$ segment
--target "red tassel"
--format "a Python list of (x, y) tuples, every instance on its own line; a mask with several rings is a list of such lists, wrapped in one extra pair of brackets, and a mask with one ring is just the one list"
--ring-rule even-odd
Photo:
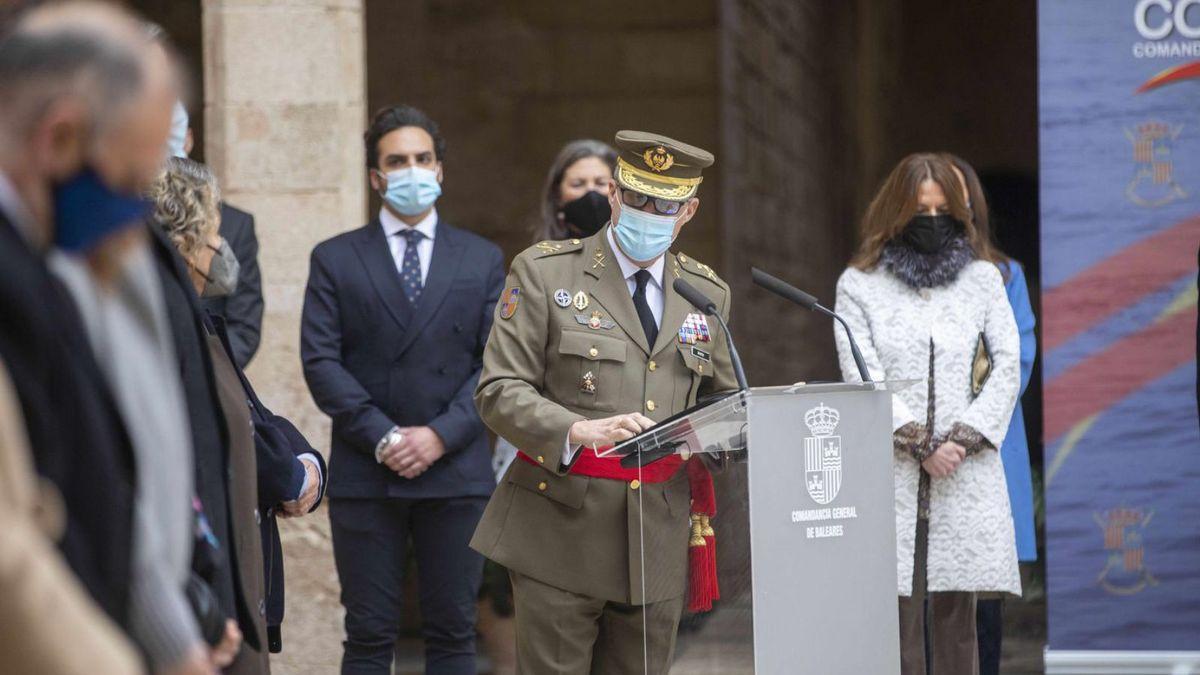
[(689, 574), (688, 611), (693, 613), (706, 612), (712, 609), (712, 599), (708, 582), (709, 563), (707, 551), (708, 546), (689, 546)]
[(716, 515), (715, 492), (711, 475), (705, 463), (697, 458), (686, 463), (691, 497), (691, 535), (689, 541), (689, 611), (693, 613), (711, 611), (714, 601), (720, 597), (717, 573), (715, 538), (709, 519)]

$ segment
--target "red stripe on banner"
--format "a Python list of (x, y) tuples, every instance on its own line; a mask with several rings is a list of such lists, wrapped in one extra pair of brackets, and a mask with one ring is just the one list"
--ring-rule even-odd
[(1121, 340), (1077, 364), (1049, 382), (1044, 394), (1045, 440), (1050, 443), (1088, 417), (1110, 407), (1144, 386), (1196, 357), (1194, 336), (1196, 316), (1194, 311), (1182, 311)]
[(1149, 79), (1136, 89), (1136, 93), (1143, 93), (1149, 90), (1174, 82), (1190, 78), (1200, 77), (1200, 61), (1197, 61), (1169, 68), (1162, 71)]
[(1200, 217), (1186, 220), (1130, 246), (1085, 270), (1061, 285), (1043, 294), (1043, 350), (1051, 350), (1103, 320), (1133, 304), (1143, 297), (1177, 280), (1183, 275), (1196, 272), (1196, 248), (1200, 240)]

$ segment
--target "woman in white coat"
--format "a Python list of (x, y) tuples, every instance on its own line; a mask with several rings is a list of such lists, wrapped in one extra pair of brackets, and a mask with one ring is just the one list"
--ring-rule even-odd
[[(836, 308), (857, 336), (873, 380), (919, 380), (923, 383), (896, 392), (893, 397), (894, 465), (899, 607), (903, 674), (926, 674), (925, 624), (930, 623), (930, 674), (970, 675), (979, 672), (975, 630), (975, 593), (983, 591), (1021, 592), (1011, 515), (999, 449), (1007, 429), (1019, 388), (1019, 338), (997, 262), (1001, 259), (985, 234), (975, 229), (957, 177), (949, 163), (933, 153), (906, 156), (887, 178), (864, 216), (861, 248), (838, 282)], [(843, 374), (849, 382), (859, 378), (844, 335), (838, 330), (836, 336)], [(925, 592), (930, 593), (930, 616), (925, 616)]]

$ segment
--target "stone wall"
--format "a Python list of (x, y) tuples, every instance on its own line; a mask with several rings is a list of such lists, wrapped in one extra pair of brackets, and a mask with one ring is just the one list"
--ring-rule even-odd
[[(364, 221), (364, 185), (359, 140), (365, 117), (363, 12), (360, 0), (290, 0), (286, 3), (249, 0), (207, 0), (203, 1), (206, 158), (220, 180), (226, 200), (255, 214), (266, 309), (261, 346), (247, 373), (267, 406), (292, 420), (321, 451), (328, 451), (329, 420), (314, 407), (302, 377), (299, 353), (299, 323), (310, 253), (316, 243)], [(340, 660), (341, 621), (328, 532), (327, 510), (323, 509), (299, 521), (281, 521), (287, 569), (287, 620), (284, 631), (285, 652), (273, 660), (276, 673), (334, 673)]]

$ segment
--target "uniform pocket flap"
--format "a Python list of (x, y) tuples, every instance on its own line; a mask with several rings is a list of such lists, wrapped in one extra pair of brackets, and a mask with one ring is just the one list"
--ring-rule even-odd
[(560, 476), (533, 465), (517, 457), (508, 476), (508, 481), (518, 486), (574, 509), (582, 508), (589, 481), (576, 477)]
[(595, 333), (564, 329), (561, 334), (559, 349), (559, 353), (579, 356), (589, 360), (596, 361), (602, 360), (624, 362), (626, 358), (627, 343), (623, 340)]
[(708, 346), (707, 342), (703, 347), (689, 344), (677, 343), (678, 349), (682, 357), (685, 364), (689, 369), (703, 377), (711, 377), (713, 373), (712, 360), (712, 354), (711, 350), (704, 348)]

